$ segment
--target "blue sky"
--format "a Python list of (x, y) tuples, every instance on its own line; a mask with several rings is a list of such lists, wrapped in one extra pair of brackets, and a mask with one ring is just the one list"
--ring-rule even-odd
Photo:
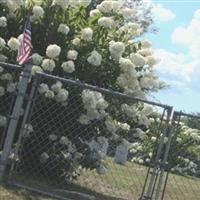
[[(159, 31), (157, 34), (148, 34), (144, 36), (151, 41), (154, 49), (155, 49), (155, 54), (161, 61), (155, 68), (160, 78), (170, 84), (170, 88), (159, 92), (155, 96), (160, 102), (174, 106), (175, 109), (190, 112), (200, 112), (200, 0), (192, 0), (188, 1), (184, 0), (163, 0), (157, 1), (155, 0), (151, 2), (153, 6), (153, 12), (155, 19), (155, 24)], [(146, 0), (148, 4), (150, 0)]]

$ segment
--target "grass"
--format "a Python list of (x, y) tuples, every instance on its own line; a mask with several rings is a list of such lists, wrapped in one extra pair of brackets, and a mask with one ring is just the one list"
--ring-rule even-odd
[(50, 198), (46, 197), (33, 193), (26, 191), (25, 190), (12, 187), (4, 186), (0, 186), (0, 200), (53, 200)]
[[(147, 171), (147, 167), (140, 165), (128, 162), (124, 165), (120, 165), (115, 163), (109, 158), (106, 162), (108, 170), (105, 175), (101, 175), (97, 174), (95, 170), (91, 171), (86, 171), (75, 181), (71, 184), (65, 185), (56, 185), (48, 186), (48, 190), (49, 189), (55, 193), (75, 200), (87, 200), (87, 197), (80, 195), (83, 193), (94, 196), (99, 200), (120, 200), (118, 199), (138, 200), (142, 191), (142, 189)], [(187, 177), (171, 174), (170, 173), (168, 183), (166, 189), (166, 194), (164, 200), (200, 200), (200, 179), (196, 179), (191, 177)], [(50, 200), (50, 198), (35, 195), (26, 191), (10, 188), (4, 187), (0, 187), (0, 200)], [(38, 188), (47, 188), (47, 185), (44, 187), (45, 184), (40, 185), (32, 180), (32, 184), (29, 180), (29, 186), (34, 185)], [(71, 192), (76, 190), (76, 193)]]

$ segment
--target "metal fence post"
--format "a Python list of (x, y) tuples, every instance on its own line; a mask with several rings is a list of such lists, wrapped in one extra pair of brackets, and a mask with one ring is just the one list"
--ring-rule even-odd
[(172, 112), (173, 108), (172, 107), (168, 107), (167, 110), (167, 114), (166, 125), (167, 123), (166, 129), (160, 140), (160, 141), (157, 152), (155, 160), (155, 163), (153, 167), (153, 172), (152, 170), (150, 180), (149, 182), (146, 193), (145, 192), (141, 198), (141, 200), (152, 199), (153, 194), (156, 184), (158, 176), (160, 172), (160, 165), (159, 160), (163, 149), (164, 143), (164, 139), (168, 131), (168, 129)]
[(20, 76), (20, 79), (18, 84), (18, 88), (16, 100), (13, 109), (11, 116), (9, 116), (10, 120), (9, 121), (6, 138), (5, 141), (3, 148), (3, 150), (0, 163), (0, 182), (2, 182), (4, 178), (6, 169), (8, 162), (9, 157), (12, 146), (13, 141), (16, 130), (23, 106), (24, 100), (28, 85), (30, 77), (31, 77), (32, 64), (31, 63), (27, 63), (29, 64), (26, 64), (23, 71)]
[[(28, 119), (30, 118), (32, 111), (34, 102), (35, 102), (37, 87), (38, 89), (39, 75), (37, 73), (36, 74), (33, 78), (33, 82), (31, 86), (30, 94), (28, 98), (28, 100), (24, 113), (23, 119), (22, 121), (20, 130), (19, 135), (17, 140), (16, 145), (14, 152), (14, 156), (17, 156), (19, 154), (21, 141), (24, 134), (27, 131), (25, 127), (26, 124)], [(11, 174), (15, 165), (15, 162), (12, 162), (10, 170), (10, 172)]]
[[(170, 149), (172, 138), (172, 134), (173, 134), (172, 132), (173, 124), (168, 124), (167, 130), (166, 133), (166, 137), (168, 137), (168, 141), (167, 141), (164, 153), (164, 157), (160, 168), (161, 168), (160, 174), (158, 182), (158, 184), (155, 194), (155, 200), (159, 200), (161, 190), (163, 185), (164, 179), (164, 175), (166, 163), (167, 162)], [(173, 115), (172, 123), (174, 123), (175, 116)]]

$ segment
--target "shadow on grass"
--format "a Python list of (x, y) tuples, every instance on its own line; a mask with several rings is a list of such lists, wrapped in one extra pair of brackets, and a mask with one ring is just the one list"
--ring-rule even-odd
[(52, 199), (42, 195), (40, 195), (36, 193), (31, 192), (24, 189), (20, 189), (17, 187), (15, 187), (7, 185), (3, 184), (5, 185), (0, 185), (0, 200), (52, 200)]

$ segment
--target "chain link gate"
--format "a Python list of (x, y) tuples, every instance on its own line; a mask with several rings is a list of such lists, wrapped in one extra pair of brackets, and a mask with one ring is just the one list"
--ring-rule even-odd
[(198, 116), (181, 112), (174, 112), (172, 124), (173, 128), (173, 134), (169, 156), (168, 165), (166, 169), (167, 173), (166, 176), (165, 185), (163, 193), (162, 199), (185, 200), (200, 200), (200, 116)]
[[(14, 150), (15, 157), (12, 161), (10, 172), (8, 177), (9, 183), (34, 189), (38, 191), (59, 196), (60, 198), (85, 199), (155, 199), (159, 189), (157, 181), (162, 174), (160, 168), (163, 162), (161, 158), (166, 153), (163, 149), (166, 144), (165, 139), (169, 132), (169, 122), (172, 108), (164, 105), (139, 99), (126, 95), (91, 86), (78, 82), (40, 73), (35, 76), (26, 106), (23, 119), (21, 123), (21, 130), (16, 144)], [(157, 108), (156, 112), (150, 113), (145, 116), (142, 112), (143, 107), (149, 104)], [(138, 115), (133, 122), (130, 118), (135, 114), (132, 105), (137, 104), (139, 108)], [(97, 100), (91, 112), (88, 109), (89, 103), (93, 103)], [(60, 95), (57, 90), (63, 91)], [(148, 132), (146, 127), (147, 123), (149, 127)], [(149, 113), (148, 108), (145, 112)]]
[(0, 152), (1, 152), (3, 148), (3, 144), (5, 139), (6, 133), (6, 129), (7, 129), (6, 125), (10, 118), (11, 113), (14, 103), (16, 96), (16, 92), (17, 84), (19, 79), (20, 71), (21, 73), (21, 68), (18, 66), (5, 63), (0, 63)]

